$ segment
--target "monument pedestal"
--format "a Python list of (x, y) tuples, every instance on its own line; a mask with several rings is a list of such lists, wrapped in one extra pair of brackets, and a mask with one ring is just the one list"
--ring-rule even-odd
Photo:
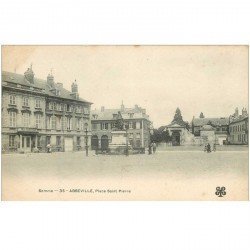
[(127, 152), (127, 149), (129, 152), (132, 151), (132, 148), (130, 144), (127, 140), (127, 136), (126, 131), (120, 130), (122, 131), (113, 131), (111, 132), (112, 138), (112, 140), (110, 144), (109, 143), (110, 154), (124, 154), (124, 156)]

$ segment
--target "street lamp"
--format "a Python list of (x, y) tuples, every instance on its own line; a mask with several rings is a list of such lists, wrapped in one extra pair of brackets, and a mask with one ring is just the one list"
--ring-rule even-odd
[(85, 144), (86, 156), (88, 156), (88, 132), (90, 132), (86, 127), (85, 130)]

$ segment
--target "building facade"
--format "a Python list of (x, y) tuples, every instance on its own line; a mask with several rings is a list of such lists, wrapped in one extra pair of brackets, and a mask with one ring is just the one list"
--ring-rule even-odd
[(90, 130), (91, 123), (90, 120), (90, 111), (91, 103), (86, 101), (79, 97), (78, 88), (76, 81), (71, 85), (71, 91), (66, 90), (61, 83), (55, 83), (52, 73), (48, 75), (47, 80), (42, 80), (34, 77), (34, 73), (31, 66), (23, 75), (9, 72), (2, 72), (2, 153), (17, 152), (45, 152), (49, 143), (53, 151), (67, 151), (84, 150), (86, 141), (90, 142), (91, 137)]
[(133, 149), (145, 148), (148, 147), (150, 139), (150, 127), (151, 123), (145, 109), (142, 108), (137, 105), (133, 108), (126, 108), (122, 103), (120, 109), (106, 109), (102, 106), (101, 110), (96, 110), (92, 111), (91, 118), (92, 135), (91, 142), (91, 146), (93, 150), (97, 149), (106, 150), (109, 148), (109, 144), (111, 141), (111, 133), (115, 128), (115, 124), (119, 111), (125, 124), (128, 127), (127, 132), (128, 140)]
[(185, 122), (177, 121), (173, 121), (171, 124), (167, 125), (165, 130), (168, 130), (171, 140), (172, 146), (177, 146), (192, 145), (193, 141), (193, 134), (187, 129), (187, 125)]
[(195, 141), (199, 144), (203, 144), (208, 142), (210, 143), (222, 145), (227, 143), (228, 141), (229, 129), (229, 118), (225, 117), (217, 118), (208, 118), (202, 117), (204, 118), (193, 118), (191, 125), (192, 127), (192, 133), (193, 133), (195, 137)]
[(244, 145), (248, 145), (248, 114), (246, 109), (244, 108), (242, 109), (242, 113), (243, 114), (239, 115), (238, 108), (236, 108), (235, 112), (231, 117), (230, 115), (229, 130), (229, 143), (232, 144)]

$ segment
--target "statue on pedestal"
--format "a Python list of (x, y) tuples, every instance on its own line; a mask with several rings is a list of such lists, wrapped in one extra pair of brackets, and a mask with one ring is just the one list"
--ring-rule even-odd
[(115, 130), (120, 131), (124, 130), (124, 120), (123, 119), (120, 111), (118, 111), (118, 113), (115, 123)]

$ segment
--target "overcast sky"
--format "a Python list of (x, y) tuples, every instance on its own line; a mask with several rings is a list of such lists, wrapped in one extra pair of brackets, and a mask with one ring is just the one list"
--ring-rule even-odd
[(32, 62), (35, 76), (39, 78), (45, 79), (52, 68), (56, 82), (62, 82), (65, 88), (70, 89), (71, 83), (76, 79), (78, 83), (79, 94), (83, 98), (94, 103), (92, 109), (99, 108), (103, 105), (107, 108), (116, 108), (120, 106), (122, 99), (127, 108), (137, 104), (146, 109), (155, 127), (168, 124), (172, 121), (176, 108), (180, 108), (184, 120), (191, 121), (193, 116), (198, 117), (201, 111), (207, 117), (219, 117), (228, 116), (234, 112), (235, 107), (239, 107), (240, 110), (248, 105), (248, 46), (242, 46), (113, 46), (4, 46), (3, 51), (1, 69), (22, 74)]

